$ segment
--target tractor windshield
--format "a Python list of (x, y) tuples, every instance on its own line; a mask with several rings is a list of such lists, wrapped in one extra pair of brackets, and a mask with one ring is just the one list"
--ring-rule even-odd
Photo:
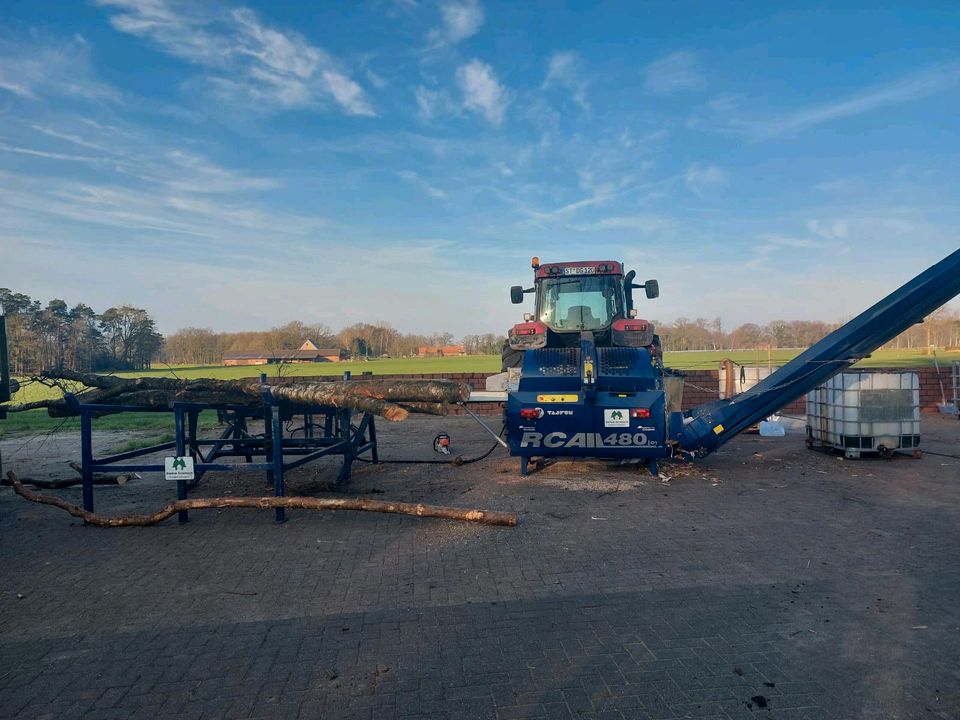
[(555, 331), (599, 330), (606, 327), (618, 316), (622, 317), (622, 299), (620, 291), (620, 277), (612, 275), (594, 275), (596, 276), (545, 278), (539, 283), (537, 301), (538, 319)]

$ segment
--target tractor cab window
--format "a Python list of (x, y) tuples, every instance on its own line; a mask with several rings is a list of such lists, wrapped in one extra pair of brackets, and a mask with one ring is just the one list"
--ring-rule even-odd
[(538, 319), (556, 331), (598, 330), (606, 327), (617, 317), (622, 315), (622, 300), (617, 276), (593, 276), (548, 278), (541, 281), (537, 297)]

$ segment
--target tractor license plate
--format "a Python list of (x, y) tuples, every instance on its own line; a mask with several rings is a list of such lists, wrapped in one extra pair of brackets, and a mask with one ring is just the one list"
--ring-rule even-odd
[(596, 267), (592, 266), (578, 266), (574, 267), (566, 267), (562, 270), (564, 275), (577, 275), (596, 274)]
[(543, 394), (537, 396), (537, 403), (574, 403), (578, 402), (579, 398), (578, 394)]

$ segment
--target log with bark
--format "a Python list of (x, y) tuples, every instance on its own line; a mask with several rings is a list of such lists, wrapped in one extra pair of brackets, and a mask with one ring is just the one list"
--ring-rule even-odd
[[(62, 489), (82, 484), (82, 466), (74, 461), (67, 464), (80, 476), (60, 479), (41, 479), (24, 477), (20, 479), (21, 483), (44, 489)], [(122, 473), (118, 474), (108, 473), (92, 473), (92, 485), (117, 485), (121, 486), (134, 479), (140, 479), (140, 475), (136, 473)], [(0, 485), (12, 486), (12, 482), (8, 477), (0, 478)]]
[[(372, 380), (319, 382), (286, 382), (268, 387), (274, 399), (289, 405), (305, 407), (321, 405), (372, 413), (393, 421), (405, 420), (410, 412), (446, 415), (446, 404), (465, 402), (470, 389), (464, 384), (446, 380)], [(170, 408), (174, 402), (190, 402), (217, 405), (259, 406), (262, 400), (263, 385), (256, 379), (225, 380), (205, 379), (184, 380), (157, 377), (123, 378), (60, 369), (44, 371), (38, 379), (47, 383), (73, 382), (88, 388), (77, 396), (82, 403), (104, 405), (128, 405), (149, 408)], [(1, 407), (10, 413), (45, 407), (52, 417), (69, 417), (78, 413), (64, 398)]]
[(104, 516), (91, 512), (57, 497), (35, 493), (26, 489), (15, 473), (10, 471), (7, 476), (16, 494), (29, 501), (58, 507), (92, 525), (102, 527), (147, 526), (156, 524), (184, 510), (237, 507), (266, 509), (275, 508), (322, 510), (351, 510), (390, 513), (458, 520), (490, 525), (515, 526), (517, 521), (516, 513), (428, 505), (413, 503), (381, 501), (364, 498), (322, 498), (300, 497), (223, 497), (180, 500), (169, 503), (160, 510), (150, 515)]

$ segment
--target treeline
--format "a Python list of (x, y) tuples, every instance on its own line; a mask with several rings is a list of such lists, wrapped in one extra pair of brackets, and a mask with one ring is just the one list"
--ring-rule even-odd
[(661, 323), (653, 320), (654, 327), (661, 339), (664, 351), (715, 351), (733, 349), (750, 349), (763, 346), (790, 348), (806, 347), (820, 340), (839, 325), (815, 321), (788, 321), (776, 320), (765, 324), (745, 323), (728, 331), (724, 329), (720, 317), (710, 320), (699, 318), (694, 320), (680, 318), (672, 322)]
[[(653, 321), (665, 351), (714, 351), (734, 349), (751, 349), (760, 347), (789, 348), (806, 348), (841, 326), (843, 322), (830, 323), (799, 320), (792, 321), (776, 320), (763, 324), (745, 323), (728, 331), (724, 330), (720, 317), (712, 320), (680, 318), (672, 322), (661, 323)], [(942, 307), (922, 323), (913, 326), (888, 343), (883, 347), (893, 349), (919, 349), (931, 346), (942, 348), (960, 348), (960, 311)]]
[(157, 357), (163, 344), (163, 338), (157, 331), (154, 321), (145, 310), (127, 305), (109, 308), (100, 314), (88, 305), (80, 303), (71, 308), (60, 298), (45, 303), (0, 287), (0, 302), (6, 314), (10, 367), (15, 374), (26, 374), (45, 368), (70, 368), (84, 371), (133, 370), (149, 368), (153, 359)]
[[(84, 371), (134, 370), (149, 368), (155, 360), (171, 364), (210, 365), (221, 364), (225, 355), (236, 353), (258, 353), (279, 354), (297, 350), (307, 338), (322, 348), (342, 348), (353, 358), (404, 357), (416, 355), (421, 346), (445, 346), (456, 342), (453, 333), (404, 334), (386, 322), (352, 324), (336, 332), (324, 324), (311, 324), (295, 321), (263, 331), (225, 333), (202, 328), (184, 328), (163, 339), (148, 311), (128, 305), (112, 307), (100, 313), (82, 302), (71, 308), (60, 298), (45, 303), (0, 287), (0, 301), (6, 313), (11, 369), (16, 374), (28, 374), (43, 368), (71, 368)], [(654, 323), (665, 351), (715, 351), (763, 347), (796, 348), (809, 347), (842, 324), (816, 321), (773, 321), (763, 324), (745, 323), (727, 331), (720, 318), (678, 319), (672, 322)], [(920, 324), (914, 325), (884, 347), (896, 349), (960, 348), (960, 311), (943, 307)], [(459, 339), (467, 354), (499, 354), (505, 335), (491, 333), (467, 336)]]
[(960, 349), (960, 311), (948, 308), (942, 308), (930, 316), (921, 324), (914, 325), (884, 347), (894, 349), (916, 349), (927, 348), (931, 346), (939, 348)]
[[(335, 332), (323, 324), (311, 324), (296, 321), (264, 331), (225, 333), (203, 328), (184, 328), (167, 337), (161, 359), (170, 364), (208, 365), (221, 363), (224, 356), (231, 354), (250, 353), (280, 354), (297, 350), (307, 338), (312, 340), (321, 348), (342, 348), (353, 358), (400, 357), (416, 355), (421, 346), (442, 346), (454, 343), (454, 335), (448, 332), (425, 335), (402, 333), (386, 322), (354, 324)], [(469, 335), (460, 340), (468, 354), (496, 354), (500, 352), (504, 336), (490, 333), (483, 335)]]

